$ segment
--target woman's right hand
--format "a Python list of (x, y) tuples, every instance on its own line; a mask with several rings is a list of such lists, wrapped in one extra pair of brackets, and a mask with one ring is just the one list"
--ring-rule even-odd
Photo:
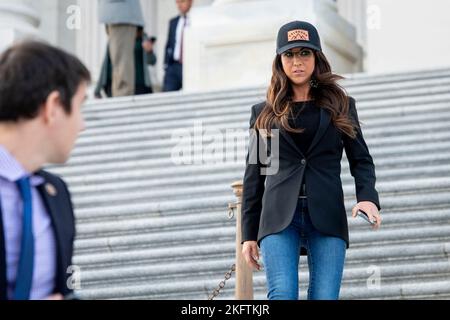
[(142, 42), (142, 46), (143, 48), (147, 53), (151, 53), (153, 50), (153, 43), (149, 40), (145, 40)]
[(259, 258), (259, 252), (258, 245), (256, 241), (246, 241), (245, 243), (244, 241), (242, 253), (245, 260), (247, 264), (250, 268), (258, 270), (258, 271), (262, 269), (258, 262)]

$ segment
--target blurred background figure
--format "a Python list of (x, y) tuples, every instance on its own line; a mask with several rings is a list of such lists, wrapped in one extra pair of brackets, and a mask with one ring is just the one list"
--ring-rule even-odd
[[(136, 95), (153, 93), (153, 90), (151, 78), (148, 66), (153, 66), (157, 63), (157, 58), (154, 52), (154, 44), (156, 40), (155, 36), (149, 39), (142, 27), (138, 27), (137, 29), (134, 52), (135, 68), (135, 89), (134, 94)], [(96, 86), (95, 95), (96, 98), (102, 98), (102, 92), (108, 97), (112, 97), (112, 86), (113, 70), (108, 45), (98, 81)]]
[(135, 61), (134, 56), (136, 40), (136, 35), (138, 31), (138, 27), (144, 27), (144, 21), (139, 0), (99, 0), (99, 18), (100, 22), (106, 24), (107, 31), (109, 38), (109, 53), (112, 66), (112, 96), (116, 97), (133, 95), (135, 92)]
[(182, 90), (183, 84), (183, 58), (184, 32), (186, 27), (189, 23), (189, 12), (193, 4), (193, 0), (176, 0), (176, 2), (180, 15), (170, 20), (169, 33), (165, 51), (165, 60), (164, 62), (165, 74), (163, 91), (166, 92)]

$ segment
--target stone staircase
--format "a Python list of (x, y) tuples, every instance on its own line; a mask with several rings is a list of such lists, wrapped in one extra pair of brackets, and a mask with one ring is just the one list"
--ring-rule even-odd
[[(235, 200), (230, 184), (242, 178), (245, 162), (250, 106), (265, 99), (264, 88), (247, 88), (240, 90), (190, 94), (174, 93), (90, 102), (85, 107), (87, 130), (82, 134), (68, 166), (48, 168), (66, 178), (73, 196), (78, 224), (74, 263), (81, 267), (81, 297), (88, 299), (206, 299), (234, 262), (235, 220), (227, 219), (227, 205)], [(450, 69), (374, 76), (350, 75), (344, 84), (350, 94), (356, 98), (365, 137), (375, 161), (384, 225), (380, 231), (372, 231), (364, 221), (349, 218), (351, 247), (348, 251), (341, 294), (341, 299), (446, 299), (450, 297)], [(174, 132), (192, 134), (191, 152), (198, 154), (202, 138), (194, 134), (194, 125), (200, 125), (208, 132), (203, 136), (203, 147), (220, 147), (219, 134), (233, 129), (239, 135), (235, 161), (223, 161), (220, 152), (207, 155), (202, 163), (180, 165), (174, 164), (173, 149), (180, 141), (172, 138)], [(342, 176), (348, 213), (355, 202), (354, 184), (344, 155)], [(255, 299), (265, 299), (265, 277), (263, 272), (254, 273)], [(302, 258), (300, 269), (301, 297), (305, 298), (308, 279), (306, 258)], [(227, 284), (219, 299), (234, 299), (234, 276)]]

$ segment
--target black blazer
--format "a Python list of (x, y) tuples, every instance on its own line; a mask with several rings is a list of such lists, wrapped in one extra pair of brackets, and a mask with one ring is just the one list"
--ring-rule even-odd
[[(67, 287), (67, 281), (70, 275), (67, 272), (68, 267), (72, 265), (73, 246), (75, 234), (75, 220), (69, 192), (66, 185), (62, 179), (44, 171), (40, 171), (36, 174), (40, 176), (46, 181), (38, 189), (48, 212), (49, 212), (54, 230), (57, 252), (57, 272), (54, 293), (60, 293), (65, 296), (69, 294), (73, 291)], [(0, 208), (0, 300), (7, 300), (7, 283), (5, 243), (1, 207)], [(54, 187), (57, 192), (53, 195), (47, 190), (50, 185)]]
[(176, 33), (177, 27), (180, 17), (181, 16), (178, 16), (170, 20), (169, 27), (169, 31), (168, 38), (165, 49), (165, 54), (164, 67), (166, 68), (170, 65), (174, 63), (175, 63), (175, 61), (173, 57), (174, 52), (176, 43)]
[[(341, 178), (341, 161), (344, 148), (349, 162), (351, 173), (355, 180), (357, 201), (371, 201), (380, 209), (378, 194), (375, 188), (376, 177), (374, 164), (360, 128), (354, 99), (350, 97), (350, 116), (358, 126), (357, 136), (355, 140), (342, 133), (332, 124), (330, 112), (321, 107), (319, 128), (306, 155), (301, 152), (288, 132), (274, 124), (273, 129), (279, 129), (279, 172), (274, 175), (261, 175), (260, 171), (263, 166), (259, 161), (255, 164), (249, 164), (249, 155), (247, 155), (247, 164), (244, 177), (242, 207), (242, 241), (261, 241), (265, 236), (282, 231), (290, 224), (294, 216), (302, 180), (305, 179), (308, 205), (312, 223), (322, 233), (341, 238), (349, 245), (348, 227)], [(250, 125), (251, 130), (266, 103), (262, 103), (252, 107)], [(250, 151), (258, 142), (259, 138), (250, 140)], [(269, 143), (268, 150), (269, 155), (271, 147)]]

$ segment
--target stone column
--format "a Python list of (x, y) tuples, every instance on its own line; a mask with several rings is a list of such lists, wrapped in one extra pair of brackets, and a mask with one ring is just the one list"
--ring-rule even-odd
[(105, 55), (106, 55), (107, 41), (107, 36), (105, 26), (99, 23), (98, 18), (98, 1), (86, 0), (77, 0), (77, 4), (80, 8), (82, 15), (81, 26), (80, 30), (76, 30), (76, 54), (87, 66), (91, 72), (92, 76), (93, 84), (97, 82)]
[(275, 56), (276, 38), (279, 27), (287, 22), (295, 20), (307, 20), (317, 27), (321, 35), (324, 52), (331, 62), (335, 71), (339, 73), (353, 73), (361, 70), (362, 48), (357, 44), (355, 28), (338, 13), (336, 3), (331, 0), (217, 0), (210, 6), (193, 8), (191, 24), (186, 31), (184, 77), (184, 91), (216, 90), (268, 85), (271, 74), (272, 62)]
[(355, 0), (338, 0), (337, 3), (338, 13), (351, 24), (355, 27), (357, 32), (356, 35), (358, 44), (361, 46), (364, 52), (363, 56), (365, 61), (361, 61), (361, 69), (366, 70), (363, 66), (367, 59), (367, 53), (366, 55), (367, 47), (367, 1), (363, 0), (353, 1)]
[(32, 5), (32, 1), (22, 0), (0, 0), (0, 53), (15, 41), (27, 37), (38, 37), (39, 35), (38, 27), (40, 23), (40, 19), (37, 12)]

